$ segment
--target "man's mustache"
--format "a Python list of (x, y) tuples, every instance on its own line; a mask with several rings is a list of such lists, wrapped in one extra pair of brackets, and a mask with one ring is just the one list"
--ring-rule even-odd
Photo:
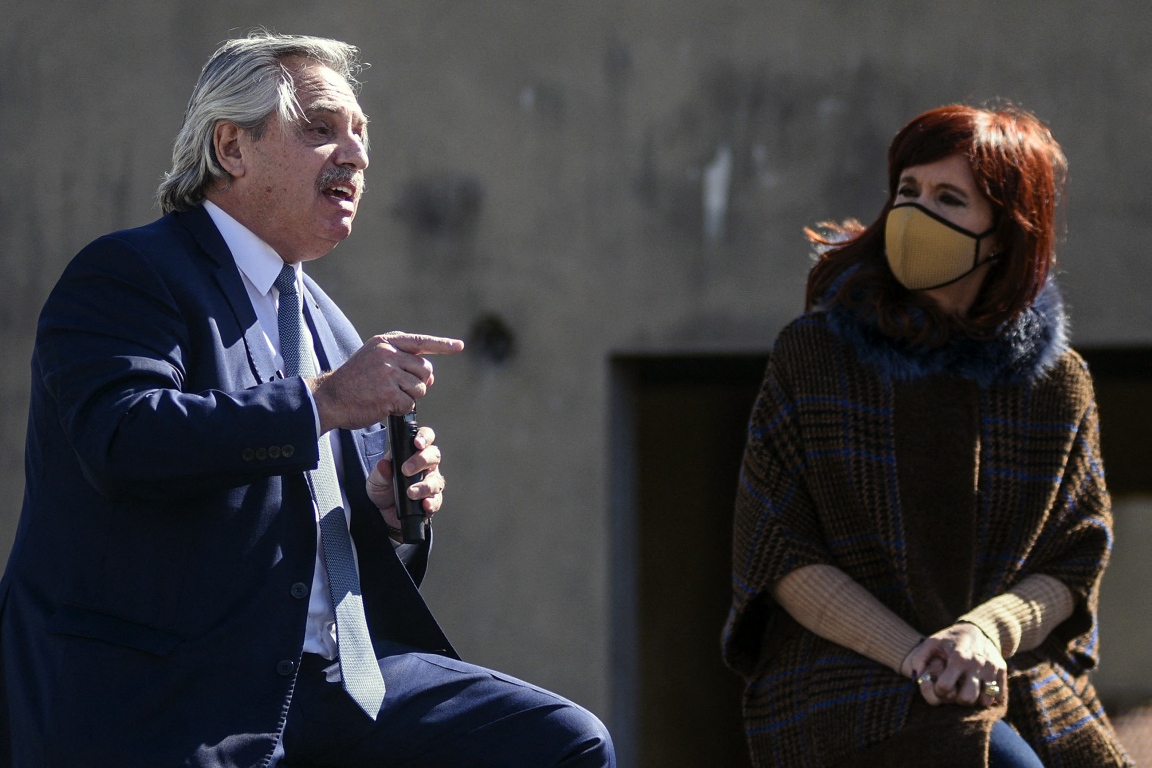
[(327, 168), (322, 172), (317, 182), (318, 189), (322, 191), (328, 188), (342, 184), (349, 185), (356, 189), (361, 195), (366, 189), (366, 185), (362, 171), (354, 170), (344, 167), (336, 166)]

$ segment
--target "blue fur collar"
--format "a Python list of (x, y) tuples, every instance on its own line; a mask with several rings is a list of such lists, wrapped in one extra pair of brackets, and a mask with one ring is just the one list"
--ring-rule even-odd
[(1014, 322), (1007, 324), (1000, 335), (991, 341), (979, 341), (960, 337), (938, 348), (915, 347), (903, 341), (892, 339), (882, 334), (870, 318), (863, 318), (838, 303), (825, 311), (829, 328), (852, 348), (861, 362), (875, 369), (885, 378), (893, 380), (910, 380), (937, 374), (950, 375), (973, 380), (981, 387), (1003, 384), (1017, 384), (1035, 381), (1052, 368), (1068, 348), (1067, 325), (1062, 296), (1054, 281), (1050, 279), (1037, 298)]

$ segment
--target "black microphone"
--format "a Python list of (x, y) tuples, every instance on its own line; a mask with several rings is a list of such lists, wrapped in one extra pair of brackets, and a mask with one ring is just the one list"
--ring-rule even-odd
[(401, 466), (416, 453), (414, 440), (418, 430), (415, 410), (403, 415), (389, 414), (387, 428), (391, 449), (393, 482), (397, 512), (401, 525), (402, 534), (404, 543), (419, 543), (425, 541), (425, 514), (421, 500), (414, 500), (408, 497), (407, 490), (424, 477), (422, 472), (410, 477), (401, 473)]

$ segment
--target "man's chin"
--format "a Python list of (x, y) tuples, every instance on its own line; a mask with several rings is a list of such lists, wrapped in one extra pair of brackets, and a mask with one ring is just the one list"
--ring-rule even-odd
[[(299, 249), (297, 255), (295, 262), (306, 262), (318, 259), (324, 256), (330, 252), (351, 233), (349, 228), (342, 236), (327, 236), (315, 239), (307, 249)], [(286, 257), (284, 261), (290, 261)], [(285, 256), (281, 254), (282, 258)]]
[(328, 220), (322, 232), (318, 233), (320, 239), (331, 244), (332, 247), (346, 239), (350, 236), (353, 228), (353, 214)]

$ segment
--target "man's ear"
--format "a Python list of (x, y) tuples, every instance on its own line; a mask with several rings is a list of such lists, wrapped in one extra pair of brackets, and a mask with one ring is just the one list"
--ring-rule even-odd
[(232, 122), (221, 120), (215, 126), (213, 137), (215, 153), (218, 161), (223, 168), (234, 178), (242, 177), (245, 173), (244, 155), (242, 141), (245, 131)]

